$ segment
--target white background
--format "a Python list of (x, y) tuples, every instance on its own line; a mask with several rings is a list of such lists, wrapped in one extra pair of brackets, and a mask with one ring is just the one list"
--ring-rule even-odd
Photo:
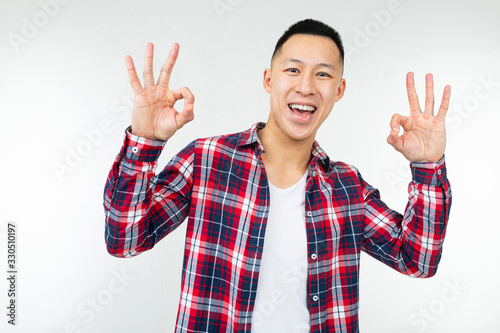
[[(405, 73), (414, 70), (419, 97), (424, 98), (424, 74), (433, 72), (438, 101), (446, 84), (452, 85), (452, 100), (447, 119), (448, 139), (446, 157), (454, 197), (442, 261), (436, 277), (423, 280), (408, 278), (365, 255), (362, 260), (360, 326), (362, 332), (500, 332), (499, 235), (498, 125), (500, 121), (500, 2), (495, 0), (451, 1), (380, 0), (374, 1), (266, 1), (232, 0), (141, 1), (127, 0), (100, 1), (62, 0), (56, 8), (50, 0), (1, 1), (0, 22), (0, 97), (1, 150), (0, 269), (6, 273), (6, 234), (8, 220), (17, 223), (18, 250), (17, 327), (7, 325), (7, 278), (0, 279), (0, 332), (173, 332), (177, 311), (185, 230), (183, 225), (150, 251), (132, 259), (117, 259), (106, 253), (104, 238), (103, 188), (110, 167), (121, 146), (124, 132), (130, 121), (132, 95), (123, 58), (128, 53), (134, 58), (141, 78), (145, 43), (154, 42), (156, 78), (173, 42), (180, 43), (180, 54), (171, 81), (172, 89), (187, 85), (196, 96), (195, 119), (169, 142), (160, 160), (160, 170), (172, 156), (194, 138), (241, 131), (258, 121), (267, 121), (269, 97), (262, 87), (262, 75), (277, 40), (290, 24), (307, 17), (321, 20), (339, 30), (348, 49), (345, 64), (346, 92), (316, 137), (332, 159), (345, 161), (358, 167), (367, 181), (381, 190), (382, 197), (393, 209), (404, 210), (410, 177), (408, 163), (386, 143), (392, 113), (409, 113), (405, 87)], [(93, 143), (86, 137), (93, 132)]]

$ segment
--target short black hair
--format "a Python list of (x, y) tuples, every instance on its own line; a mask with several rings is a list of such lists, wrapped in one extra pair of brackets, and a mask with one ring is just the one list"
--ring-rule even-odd
[(279, 39), (276, 45), (271, 59), (273, 59), (276, 53), (280, 51), (284, 43), (292, 36), (296, 34), (302, 34), (320, 36), (327, 37), (333, 40), (333, 41), (337, 46), (340, 52), (340, 56), (342, 67), (344, 62), (344, 49), (341, 38), (340, 34), (334, 29), (328, 25), (320, 21), (312, 19), (305, 19), (295, 23), (289, 27)]

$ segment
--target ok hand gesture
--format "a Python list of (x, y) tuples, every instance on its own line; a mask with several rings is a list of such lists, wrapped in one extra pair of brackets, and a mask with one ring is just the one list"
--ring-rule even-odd
[[(410, 116), (403, 116), (395, 113), (390, 121), (391, 131), (386, 141), (404, 155), (406, 159), (412, 162), (436, 162), (443, 156), (446, 144), (445, 117), (448, 109), (451, 92), (451, 86), (445, 87), (441, 104), (438, 113), (434, 117), (434, 103), (433, 80), (432, 74), (426, 74), (426, 90), (425, 107), (424, 112), (421, 111), (414, 84), (414, 76), (412, 72), (408, 72), (406, 80), (407, 90), (410, 107)], [(401, 125), (403, 128), (404, 132), (400, 137), (399, 133)]]
[[(146, 46), (144, 72), (144, 88), (141, 84), (136, 72), (132, 58), (126, 55), (125, 59), (129, 75), (129, 79), (133, 89), (134, 95), (134, 104), (132, 116), (132, 133), (138, 136), (155, 140), (166, 140), (173, 136), (176, 131), (194, 118), (193, 109), (194, 97), (190, 90), (186, 87), (173, 90), (169, 90), (169, 79), (176, 60), (178, 55), (179, 45), (174, 43), (167, 60), (162, 69), (156, 85), (154, 81), (153, 70), (153, 44), (149, 42)], [(174, 108), (174, 104), (180, 99), (184, 99), (184, 108), (182, 112), (177, 112)]]

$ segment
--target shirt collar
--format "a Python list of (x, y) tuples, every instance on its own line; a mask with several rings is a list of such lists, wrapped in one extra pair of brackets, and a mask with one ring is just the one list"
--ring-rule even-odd
[(260, 122), (257, 123), (253, 124), (251, 128), (241, 133), (240, 137), (237, 144), (237, 147), (242, 147), (247, 145), (251, 145), (257, 142), (259, 150), (263, 151), (264, 153), (264, 149), (258, 137), (257, 132), (259, 130), (265, 127), (266, 123)]
[[(249, 145), (257, 144), (257, 149), (260, 154), (265, 151), (263, 146), (258, 137), (257, 131), (265, 127), (267, 123), (261, 122), (253, 124), (251, 128), (241, 133), (240, 137), (237, 144), (237, 147), (241, 147)], [(316, 140), (314, 140), (312, 147), (311, 153), (313, 157), (311, 162), (318, 161), (322, 164), (325, 171), (328, 171), (330, 167), (330, 161), (329, 157)]]

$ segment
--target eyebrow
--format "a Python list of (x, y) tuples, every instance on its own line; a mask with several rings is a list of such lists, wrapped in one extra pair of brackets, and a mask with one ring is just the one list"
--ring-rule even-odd
[[(331, 69), (335, 71), (336, 71), (336, 67), (329, 63), (320, 63), (315, 66), (317, 67), (326, 67)], [(284, 63), (288, 62), (292, 62), (296, 63), (303, 64), (304, 62), (296, 58), (288, 58), (286, 59), (285, 59)]]

